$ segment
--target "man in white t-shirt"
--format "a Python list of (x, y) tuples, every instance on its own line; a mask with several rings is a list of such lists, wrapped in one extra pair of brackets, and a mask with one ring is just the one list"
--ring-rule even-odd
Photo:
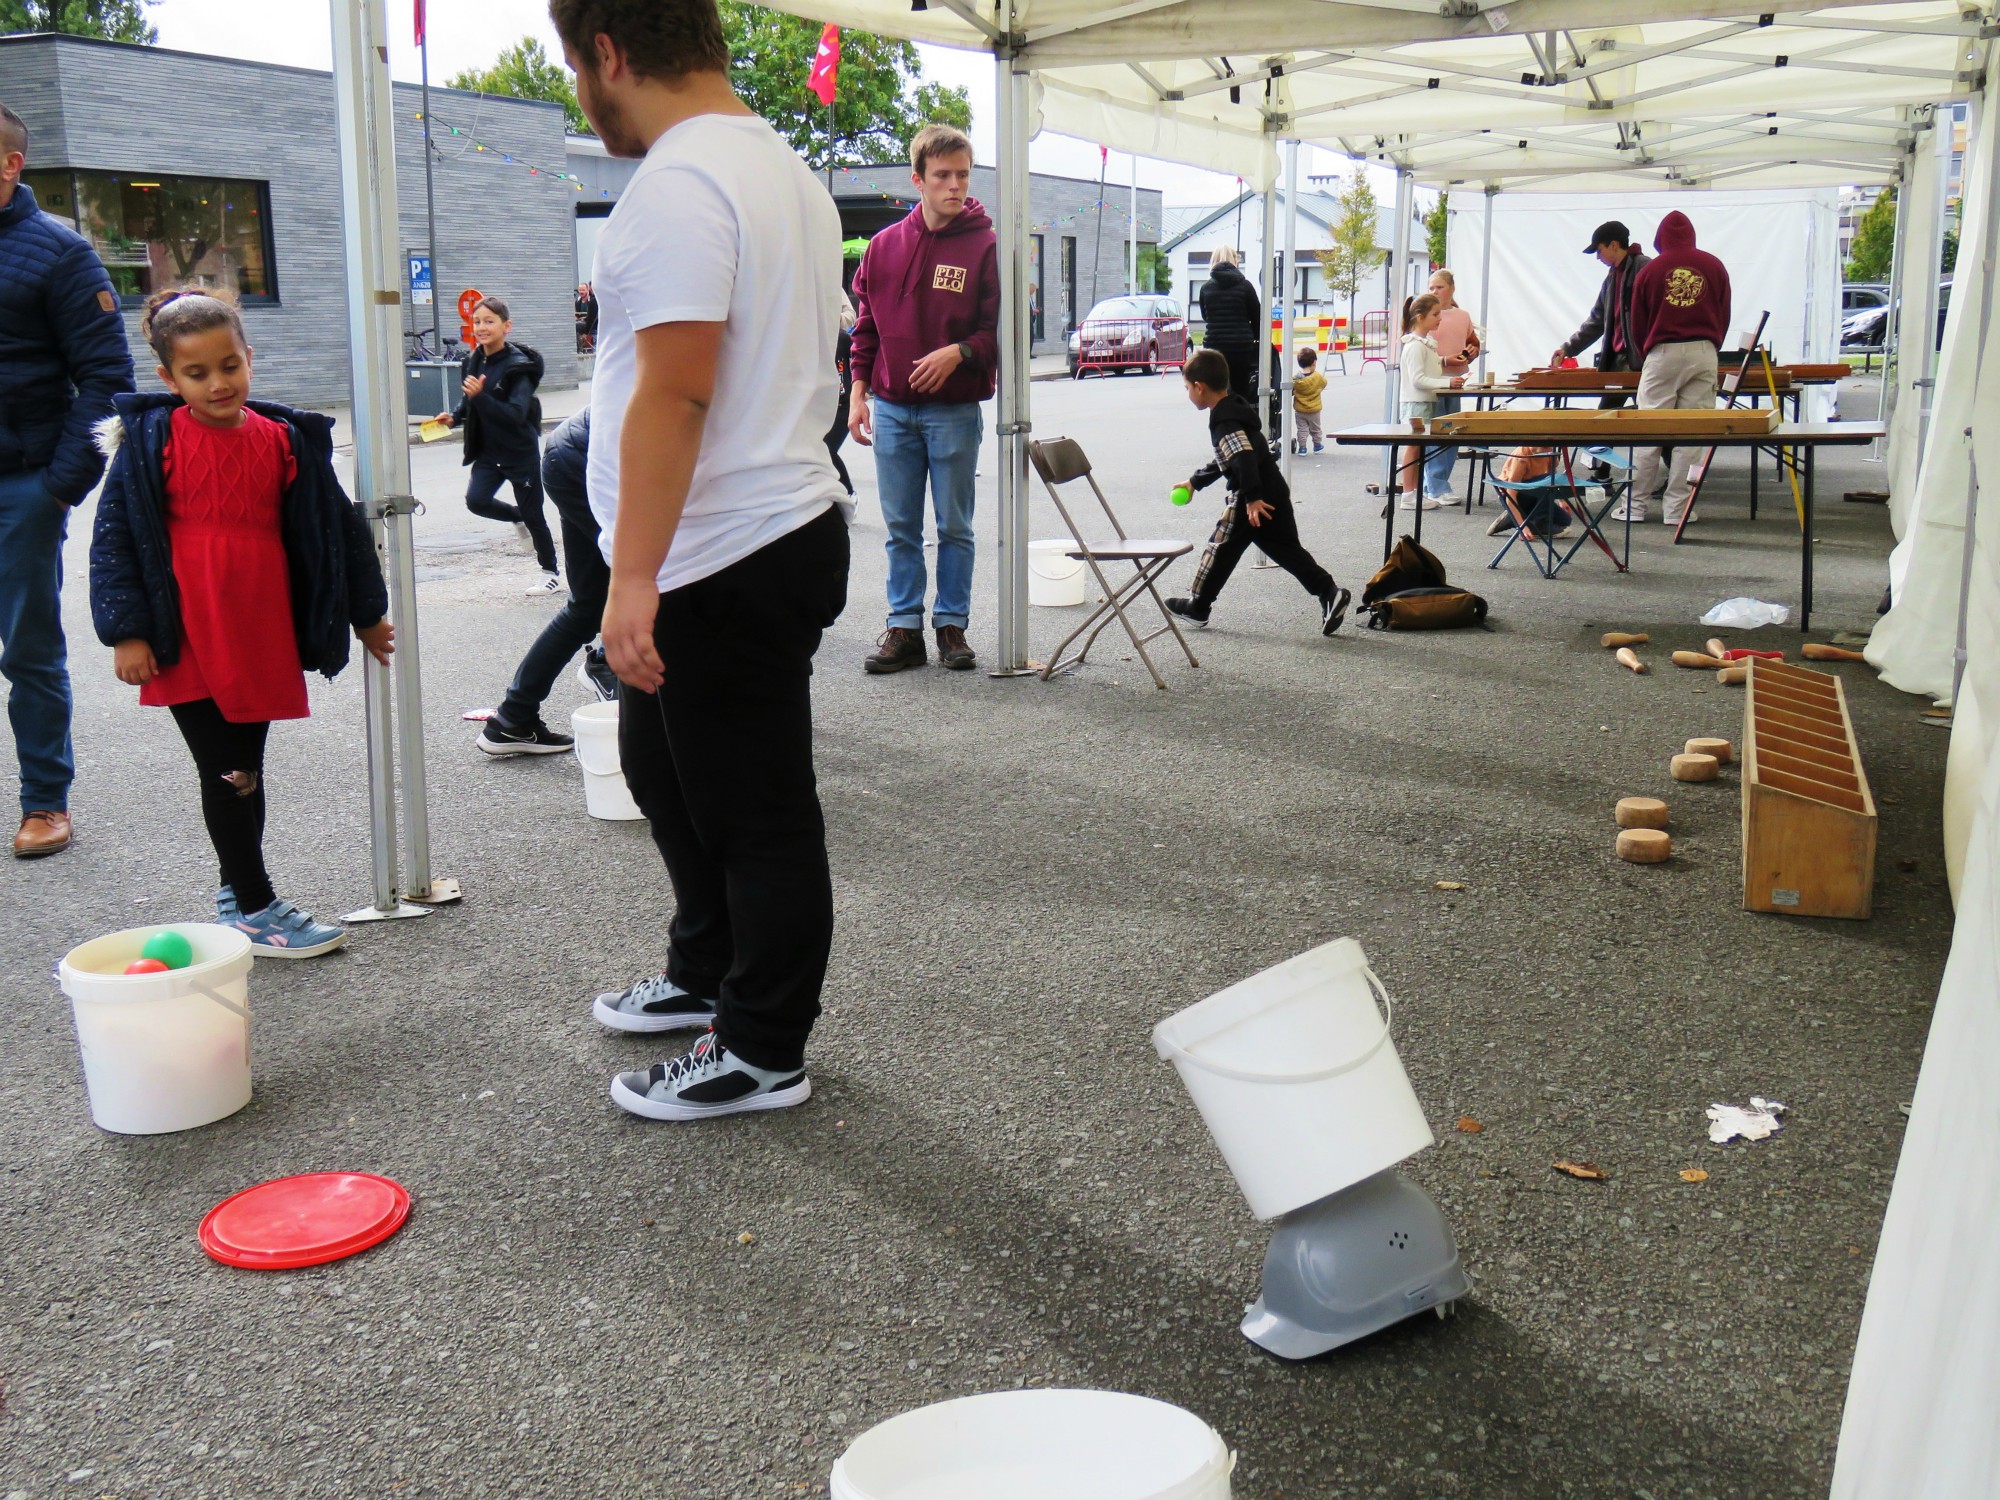
[(840, 305), (840, 228), (831, 199), (792, 150), (734, 95), (716, 0), (553, 0), (550, 12), (576, 76), (579, 101), (611, 155), (644, 159), (602, 231), (591, 281), (600, 308), (587, 487), (612, 569), (602, 633), (609, 663), (621, 681), (620, 747), (625, 777), (665, 861), (676, 899), (665, 971), (594, 1001), (599, 1022), (635, 1034), (704, 1028), (687, 1054), (613, 1079), (612, 1098), (632, 1113), (671, 1121), (792, 1105), (810, 1095), (803, 1053), (818, 1007), (833, 932), (831, 887), (812, 758), (810, 658), (846, 601), (849, 506), (822, 438), (836, 391), (834, 352)]

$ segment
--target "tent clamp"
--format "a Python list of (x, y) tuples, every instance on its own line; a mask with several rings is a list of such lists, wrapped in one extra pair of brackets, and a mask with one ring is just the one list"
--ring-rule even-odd
[(369, 520), (399, 515), (415, 515), (423, 511), (422, 502), (412, 495), (389, 494), (381, 497), (369, 507)]
[(1032, 423), (1028, 421), (1021, 421), (1008, 423), (996, 423), (994, 430), (996, 436), (1001, 437), (1018, 436), (1025, 437), (1032, 431)]

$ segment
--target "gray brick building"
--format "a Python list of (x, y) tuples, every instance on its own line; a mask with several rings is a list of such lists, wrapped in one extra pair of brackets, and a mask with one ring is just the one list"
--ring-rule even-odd
[[(189, 280), (235, 286), (256, 355), (257, 395), (304, 405), (340, 404), (349, 399), (339, 175), (332, 81), (327, 73), (159, 49), (53, 36), (0, 37), (0, 99), (22, 117), (32, 134), (26, 179), (45, 208), (76, 223), (98, 248), (124, 301), (142, 390), (153, 384), (154, 359), (138, 340), (138, 308), (153, 287)], [(432, 88), (438, 289), (446, 339), (455, 335), (458, 291), (473, 286), (509, 301), (518, 338), (545, 354), (549, 389), (577, 383), (574, 322), (577, 187), (569, 182), (563, 116), (559, 106)], [(394, 92), (402, 250), (422, 252), (426, 242), (420, 91), (398, 83)], [(405, 308), (405, 319), (429, 324), (429, 310)]]

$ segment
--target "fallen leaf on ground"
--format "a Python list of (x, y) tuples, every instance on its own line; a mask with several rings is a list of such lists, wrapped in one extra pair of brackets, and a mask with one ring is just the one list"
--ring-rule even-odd
[(1602, 1181), (1606, 1179), (1606, 1173), (1594, 1163), (1583, 1161), (1559, 1160), (1552, 1164), (1554, 1169), (1581, 1180), (1594, 1181)]
[(1679, 1175), (1684, 1182), (1697, 1183), (1708, 1180), (1709, 1174), (1704, 1170), (1697, 1168), (1682, 1170)]
[(1483, 1124), (1471, 1116), (1461, 1116), (1457, 1122), (1457, 1130), (1466, 1133), (1481, 1133), (1484, 1128)]
[(1439, 880), (1434, 883), (1434, 889), (1445, 891), (1463, 891), (1468, 887), (1462, 882), (1451, 880)]
[(756, 1235), (746, 1231), (740, 1234), (738, 1238), (739, 1245), (748, 1246), (756, 1243)]

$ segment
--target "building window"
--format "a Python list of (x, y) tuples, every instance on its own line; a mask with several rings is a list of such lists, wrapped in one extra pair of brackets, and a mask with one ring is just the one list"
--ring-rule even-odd
[(1212, 251), (1190, 251), (1187, 256), (1187, 262), (1190, 267), (1211, 265)]
[(243, 303), (275, 303), (277, 292), (269, 233), (268, 188), (263, 182), (74, 169), (25, 174), (42, 207), (74, 224), (97, 251), (120, 298), (128, 304), (142, 302), (154, 291), (174, 285), (232, 289)]

